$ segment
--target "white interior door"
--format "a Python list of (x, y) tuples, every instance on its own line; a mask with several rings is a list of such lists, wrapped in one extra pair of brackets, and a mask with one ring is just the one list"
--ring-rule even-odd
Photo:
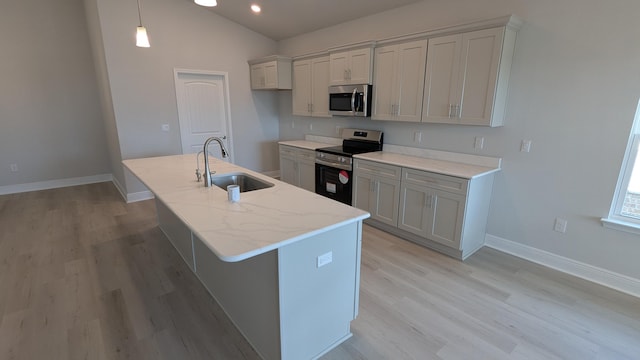
[[(177, 104), (183, 153), (195, 153), (201, 150), (206, 139), (212, 136), (222, 138), (229, 153), (229, 157), (224, 160), (232, 162), (233, 150), (231, 128), (230, 107), (227, 72), (218, 72), (178, 69), (174, 69)], [(222, 158), (220, 149), (217, 143), (212, 143), (208, 151), (217, 158)]]

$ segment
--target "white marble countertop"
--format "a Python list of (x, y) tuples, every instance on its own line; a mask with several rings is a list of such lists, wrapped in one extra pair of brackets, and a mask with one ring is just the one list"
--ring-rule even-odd
[(279, 144), (282, 145), (292, 146), (294, 147), (301, 148), (309, 150), (314, 150), (318, 148), (328, 147), (335, 146), (331, 144), (312, 141), (304, 140), (292, 140), (290, 141), (280, 141)]
[(211, 170), (217, 171), (214, 176), (235, 172), (243, 172), (275, 185), (269, 188), (241, 193), (240, 202), (230, 203), (227, 199), (227, 191), (215, 186), (205, 188), (202, 182), (197, 182), (195, 177), (196, 161), (196, 154), (124, 160), (123, 164), (137, 177), (223, 261), (240, 261), (349, 223), (362, 220), (369, 217), (369, 213), (269, 177), (217, 159), (211, 158)]
[(354, 158), (373, 161), (393, 165), (420, 170), (442, 174), (461, 178), (470, 179), (488, 174), (494, 172), (499, 171), (500, 167), (492, 167), (468, 164), (464, 163), (423, 157), (414, 156), (384, 151), (374, 152), (354, 155)]

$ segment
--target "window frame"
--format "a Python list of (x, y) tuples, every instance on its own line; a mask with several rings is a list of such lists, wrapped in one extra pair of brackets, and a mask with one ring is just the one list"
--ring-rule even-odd
[(640, 220), (632, 217), (621, 214), (625, 199), (635, 163), (638, 156), (638, 152), (640, 145), (640, 127), (639, 123), (640, 102), (638, 107), (627, 145), (613, 198), (608, 217), (601, 219), (603, 226), (614, 229), (628, 232), (640, 235)]

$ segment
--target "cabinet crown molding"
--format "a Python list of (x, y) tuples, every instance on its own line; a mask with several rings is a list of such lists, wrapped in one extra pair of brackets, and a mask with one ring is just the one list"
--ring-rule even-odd
[(272, 56), (268, 56), (256, 59), (249, 60), (248, 63), (250, 65), (259, 64), (276, 60), (279, 61), (291, 62), (292, 58), (287, 56), (279, 55), (270, 55)]
[(345, 51), (366, 48), (373, 48), (377, 45), (375, 40), (367, 40), (369, 41), (365, 41), (354, 43), (344, 45), (330, 48), (327, 51), (330, 53), (340, 52)]
[(376, 40), (376, 45), (386, 45), (398, 42), (402, 42), (419, 39), (450, 35), (460, 33), (486, 29), (500, 27), (504, 26), (517, 32), (525, 22), (514, 14), (485, 19), (454, 25), (441, 27), (413, 33)]

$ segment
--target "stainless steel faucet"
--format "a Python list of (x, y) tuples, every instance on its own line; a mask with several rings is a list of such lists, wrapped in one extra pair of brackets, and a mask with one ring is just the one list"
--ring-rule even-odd
[(222, 139), (226, 139), (226, 135), (222, 138), (216, 137), (211, 137), (206, 140), (204, 144), (203, 150), (204, 154), (204, 186), (209, 188), (212, 184), (212, 180), (211, 173), (209, 165), (209, 158), (208, 146), (212, 141), (216, 141), (219, 145), (221, 149), (222, 157), (224, 158), (228, 157), (228, 153), (222, 141)]

